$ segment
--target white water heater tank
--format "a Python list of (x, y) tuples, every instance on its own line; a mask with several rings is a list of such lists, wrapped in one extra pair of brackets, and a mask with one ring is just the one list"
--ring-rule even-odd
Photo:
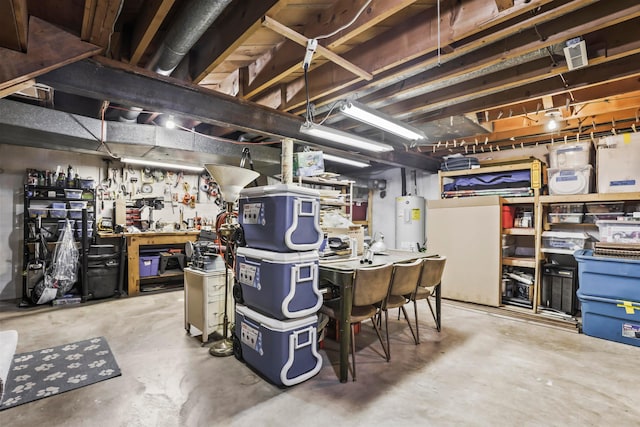
[(425, 239), (425, 228), (426, 224), (425, 211), (426, 202), (424, 198), (419, 196), (402, 196), (396, 198), (396, 222), (395, 231), (396, 238), (395, 245), (396, 249), (414, 251), (418, 251), (418, 245), (423, 246)]

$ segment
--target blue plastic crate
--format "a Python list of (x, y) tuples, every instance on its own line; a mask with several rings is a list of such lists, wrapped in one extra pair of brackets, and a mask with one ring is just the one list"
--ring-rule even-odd
[(610, 257), (601, 257), (593, 256), (593, 250), (579, 250), (574, 253), (575, 258), (578, 262), (578, 272), (580, 292), (584, 295), (596, 296), (605, 298), (640, 301), (640, 260), (636, 260)]
[(159, 264), (160, 256), (139, 256), (139, 277), (145, 277), (158, 275)]
[(608, 340), (636, 346), (640, 346), (640, 302), (599, 297), (586, 295), (578, 289), (577, 294), (581, 303), (582, 311), (582, 331), (587, 335)]

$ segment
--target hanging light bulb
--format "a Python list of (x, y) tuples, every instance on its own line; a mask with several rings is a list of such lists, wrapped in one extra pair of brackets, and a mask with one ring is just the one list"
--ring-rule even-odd
[(165, 124), (165, 127), (168, 129), (174, 129), (176, 126), (175, 120), (173, 115), (170, 115), (167, 120)]

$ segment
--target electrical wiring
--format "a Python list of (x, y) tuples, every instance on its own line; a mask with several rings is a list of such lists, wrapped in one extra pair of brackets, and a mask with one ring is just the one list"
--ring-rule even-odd
[(351, 21), (334, 31), (328, 34), (316, 37), (314, 38), (317, 40), (328, 38), (329, 38), (335, 35), (351, 26), (357, 20), (367, 7), (371, 4), (372, 0), (368, 0), (361, 8), (357, 13), (352, 19)]

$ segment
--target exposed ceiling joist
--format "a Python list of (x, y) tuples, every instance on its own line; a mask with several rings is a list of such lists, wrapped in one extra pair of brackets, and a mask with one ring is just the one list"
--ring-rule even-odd
[[(370, 80), (374, 77), (369, 72), (351, 63), (318, 43), (316, 52), (329, 60), (335, 64), (356, 75), (365, 80)], [(300, 34), (269, 17), (265, 16), (262, 22), (264, 26), (274, 31), (301, 46), (307, 46), (307, 39), (304, 35)]]
[(44, 21), (32, 16), (30, 20), (29, 31), (29, 41), (26, 53), (18, 52), (10, 49), (0, 48), (0, 89), (4, 89), (34, 78), (49, 71), (81, 59), (90, 57), (101, 52), (101, 48), (82, 41), (78, 38)]
[(157, 33), (159, 28), (174, 4), (175, 0), (153, 0), (150, 4), (146, 6), (141, 16), (136, 22), (131, 41), (131, 53), (130, 63), (137, 66), (147, 48)]

